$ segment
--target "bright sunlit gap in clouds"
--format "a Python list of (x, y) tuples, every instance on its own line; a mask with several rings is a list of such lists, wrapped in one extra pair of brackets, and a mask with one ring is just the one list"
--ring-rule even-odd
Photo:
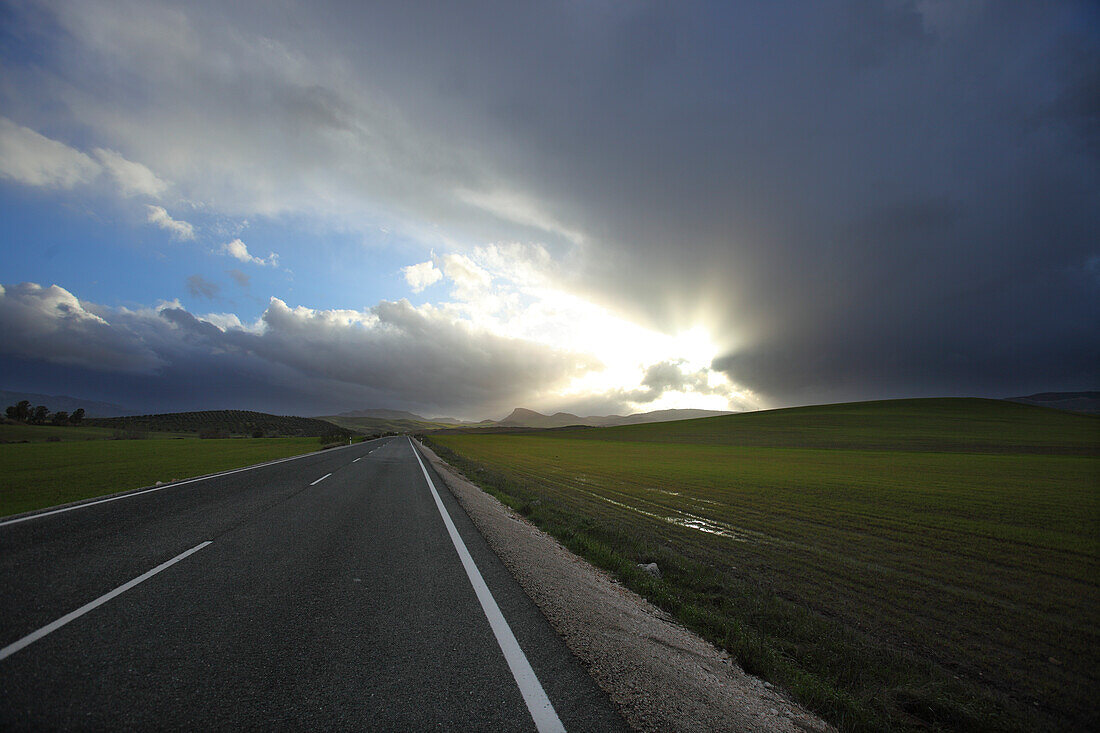
[[(424, 309), (440, 310), (468, 323), (474, 328), (576, 354), (586, 367), (566, 384), (534, 394), (529, 407), (545, 411), (619, 409), (642, 411), (662, 409), (687, 409), (736, 410), (762, 407), (759, 396), (730, 382), (725, 375), (710, 368), (720, 351), (707, 328), (698, 324), (673, 335), (650, 329), (564, 288), (556, 263), (542, 246), (509, 244), (478, 247), (465, 254), (447, 254), (403, 268), (409, 286), (438, 302), (422, 305)], [(428, 288), (440, 281), (450, 287), (449, 300), (440, 302)]]

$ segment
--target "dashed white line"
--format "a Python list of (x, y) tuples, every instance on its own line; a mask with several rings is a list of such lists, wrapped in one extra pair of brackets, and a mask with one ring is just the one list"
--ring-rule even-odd
[(531, 666), (498, 606), (441, 500), (433, 482), (410, 438), (411, 447), (421, 468), (437, 507), (479, 601), (537, 728), (540, 733), (564, 733), (565, 729)]
[(356, 462), (360, 461), (363, 458), (361, 457), (359, 458), (357, 458), (352, 461), (353, 463)]
[(211, 541), (205, 541), (120, 586), (106, 594), (65, 615), (51, 623), (37, 630), (0, 650), (0, 660), (9, 656), (112, 599), (211, 544)]
[(331, 472), (326, 474), (318, 479), (310, 483), (310, 486), (316, 485), (327, 478), (333, 474)]

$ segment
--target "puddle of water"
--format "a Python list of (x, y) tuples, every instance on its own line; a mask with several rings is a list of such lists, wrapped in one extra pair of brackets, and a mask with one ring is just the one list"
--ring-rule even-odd
[(650, 488), (649, 490), (665, 494), (671, 496), (681, 496), (681, 492), (675, 492), (657, 488)]
[(676, 525), (724, 537), (741, 542), (748, 542), (748, 537), (717, 525), (708, 521), (695, 518), (669, 517), (663, 517), (664, 521)]
[[(583, 490), (579, 491), (611, 504), (639, 514), (673, 524), (742, 542), (751, 540), (748, 534), (727, 525), (721, 525), (706, 519), (686, 513), (682, 516), (666, 516), (647, 511), (638, 507), (626, 504), (594, 492)], [(758, 540), (766, 539), (762, 534)]]

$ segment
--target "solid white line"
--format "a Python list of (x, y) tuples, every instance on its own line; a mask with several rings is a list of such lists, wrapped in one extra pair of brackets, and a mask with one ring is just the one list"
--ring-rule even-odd
[(435, 502), (469, 579), (534, 721), (537, 729), (541, 733), (559, 732), (564, 733), (565, 729), (498, 606), (441, 500), (432, 480), (410, 438), (410, 446), (421, 468)]
[(144, 581), (211, 544), (211, 541), (205, 541), (167, 561), (138, 577), (133, 579), (93, 601), (88, 603), (0, 650), (0, 661), (34, 642), (132, 588)]
[(333, 474), (331, 472), (326, 474), (320, 478), (312, 482), (311, 482), (310, 486), (316, 485), (327, 478)]
[[(100, 504), (133, 497), (170, 488), (174, 488), (195, 482), (207, 480), (274, 465), (285, 462), (318, 455), (317, 451), (309, 453), (301, 454), (241, 468), (166, 484), (137, 491), (126, 492), (118, 495), (81, 503), (48, 511), (28, 515), (0, 522), (0, 527), (18, 523)], [(342, 446), (331, 450), (338, 450), (352, 446)]]

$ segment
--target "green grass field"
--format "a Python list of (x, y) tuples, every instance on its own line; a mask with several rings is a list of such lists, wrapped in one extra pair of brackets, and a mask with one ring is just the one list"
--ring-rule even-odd
[[(57, 443), (39, 442), (0, 445), (0, 516), (52, 506), (95, 496), (151, 485), (157, 482), (198, 476), (317, 450), (320, 446), (316, 437), (308, 438), (208, 439), (199, 438), (131, 440), (89, 440)], [(67, 431), (82, 428), (56, 428)]]
[(78, 441), (111, 439), (117, 431), (105, 428), (76, 426), (31, 425), (14, 423), (0, 424), (0, 444), (9, 443), (59, 441)]
[[(435, 435), (428, 441), (470, 476), (594, 562), (618, 573), (624, 581), (736, 656), (748, 670), (782, 685), (843, 729), (1097, 729), (1100, 676), (1100, 419), (991, 400), (910, 400), (783, 410), (661, 424), (523, 434)], [(664, 574), (658, 581), (637, 570), (635, 563), (657, 561)]]

